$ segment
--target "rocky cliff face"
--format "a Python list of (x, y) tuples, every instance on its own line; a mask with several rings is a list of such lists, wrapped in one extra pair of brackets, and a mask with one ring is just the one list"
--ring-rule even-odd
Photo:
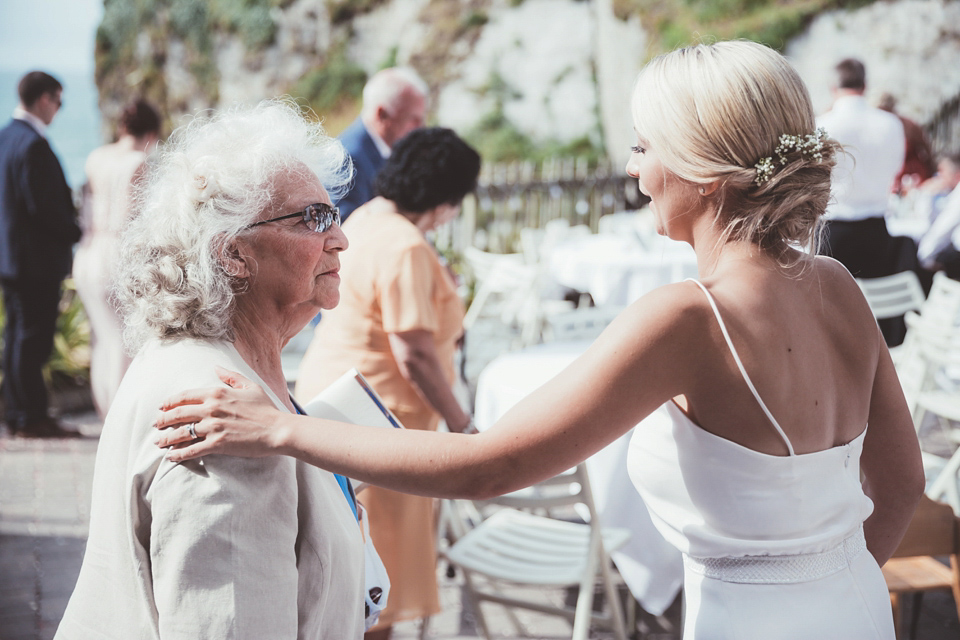
[(960, 93), (960, 2), (939, 0), (901, 0), (893, 2), (881, 2), (853, 11), (831, 11), (818, 16), (801, 35), (790, 42), (784, 51), (807, 83), (815, 109), (820, 113), (830, 106), (829, 81), (832, 68), (842, 58), (855, 57), (863, 61), (867, 69), (867, 97), (875, 100), (882, 92), (890, 92), (897, 100), (897, 111), (922, 123), (930, 119), (942, 104)]
[[(469, 135), (488, 157), (534, 155), (538, 152), (604, 154), (623, 162), (631, 141), (629, 99), (633, 78), (659, 41), (639, 11), (620, 18), (612, 0), (229, 0), (209, 5), (201, 0), (108, 0), (99, 42), (98, 77), (107, 121), (131, 95), (143, 93), (163, 106), (174, 124), (182, 113), (288, 93), (309, 102), (335, 134), (359, 112), (359, 93), (366, 77), (383, 66), (400, 63), (415, 67), (431, 85), (431, 120)], [(960, 91), (960, 0), (898, 0), (873, 3), (857, 9), (831, 11), (820, 15), (784, 48), (808, 84), (818, 111), (828, 108), (829, 69), (847, 55), (862, 58), (868, 66), (871, 95), (887, 90), (899, 99), (901, 112), (922, 122)]]

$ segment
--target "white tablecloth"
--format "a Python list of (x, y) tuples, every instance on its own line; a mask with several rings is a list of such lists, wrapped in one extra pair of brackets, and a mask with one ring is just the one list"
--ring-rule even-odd
[(549, 258), (549, 273), (561, 284), (579, 291), (589, 292), (598, 306), (613, 305), (626, 306), (655, 288), (690, 277), (697, 277), (696, 257), (690, 245), (654, 235), (641, 237), (636, 233), (624, 234), (599, 234), (576, 238), (559, 243), (551, 252)]
[[(682, 585), (682, 560), (679, 551), (668, 543), (655, 528), (644, 504), (628, 477), (626, 454), (632, 430), (587, 460), (587, 466), (596, 505), (603, 526), (629, 529), (632, 536), (625, 546), (611, 555), (630, 591), (647, 612), (659, 616), (673, 602)], [(521, 399), (550, 379), (585, 351), (589, 342), (543, 344), (498, 357), (483, 370), (478, 381), (474, 422), (481, 431), (492, 426), (494, 422)]]

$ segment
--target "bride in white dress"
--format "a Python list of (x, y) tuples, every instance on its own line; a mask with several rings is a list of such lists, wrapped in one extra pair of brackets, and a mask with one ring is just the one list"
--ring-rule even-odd
[[(504, 416), (495, 427), (479, 435), (372, 429), (279, 413), (251, 381), (222, 371), (223, 388), (191, 391), (170, 400), (157, 425), (165, 429), (159, 445), (185, 444), (167, 455), (176, 461), (216, 452), (245, 456), (287, 454), (350, 477), (409, 493), (448, 497), (483, 498), (518, 489), (566, 470), (638, 424), (631, 443), (630, 472), (662, 533), (685, 554), (686, 640), (798, 638), (892, 639), (894, 634), (889, 601), (880, 568), (898, 545), (924, 487), (916, 435), (888, 351), (856, 283), (839, 263), (808, 253), (830, 192), (830, 174), (838, 146), (816, 127), (806, 87), (784, 57), (761, 45), (739, 41), (689, 47), (652, 60), (638, 77), (632, 104), (637, 138), (627, 170), (650, 198), (660, 233), (689, 244), (696, 250), (700, 279), (670, 285), (649, 293), (625, 310), (584, 355)], [(199, 439), (191, 443), (186, 423), (194, 423)]]

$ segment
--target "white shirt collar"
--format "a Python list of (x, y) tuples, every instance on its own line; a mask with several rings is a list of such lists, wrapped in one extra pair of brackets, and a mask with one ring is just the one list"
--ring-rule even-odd
[(364, 126), (379, 152), (381, 156), (385, 159), (389, 158), (391, 154), (391, 148), (379, 135), (364, 124)]
[(869, 106), (864, 96), (856, 94), (848, 94), (839, 96), (835, 99), (832, 108), (842, 111), (848, 109), (861, 109)]
[(41, 136), (46, 137), (46, 133), (47, 125), (39, 118), (33, 114), (27, 111), (18, 105), (13, 112), (13, 118), (15, 119), (24, 121), (31, 125)]

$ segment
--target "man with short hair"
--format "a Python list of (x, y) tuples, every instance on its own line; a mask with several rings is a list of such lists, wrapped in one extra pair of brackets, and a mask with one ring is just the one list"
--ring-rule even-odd
[(903, 126), (897, 116), (870, 106), (864, 97), (866, 84), (864, 64), (854, 59), (845, 59), (835, 67), (836, 83), (830, 88), (835, 99), (831, 110), (818, 119), (818, 125), (825, 128), (829, 136), (841, 143), (847, 153), (839, 154), (833, 173), (832, 199), (826, 210), (823, 253), (837, 259), (855, 276), (868, 278), (890, 275), (894, 268), (891, 258), (891, 239), (886, 227), (885, 216), (894, 179), (903, 165), (906, 144)]
[(353, 160), (355, 177), (350, 191), (342, 197), (338, 203), (342, 220), (346, 219), (354, 210), (374, 197), (375, 179), (395, 143), (409, 132), (424, 125), (428, 87), (412, 69), (401, 67), (394, 67), (381, 70), (372, 76), (364, 87), (361, 114), (339, 137)]
[(62, 84), (45, 72), (35, 71), (25, 75), (18, 84), (20, 103), (13, 113), (13, 120), (0, 131), (0, 283), (6, 315), (4, 337), (2, 393), (6, 423), (12, 432), (25, 437), (69, 437), (79, 434), (63, 429), (48, 413), (48, 395), (41, 370), (52, 352), (62, 282), (71, 270), (72, 247), (81, 236), (70, 190), (60, 164), (45, 137), (45, 132), (61, 106)]

